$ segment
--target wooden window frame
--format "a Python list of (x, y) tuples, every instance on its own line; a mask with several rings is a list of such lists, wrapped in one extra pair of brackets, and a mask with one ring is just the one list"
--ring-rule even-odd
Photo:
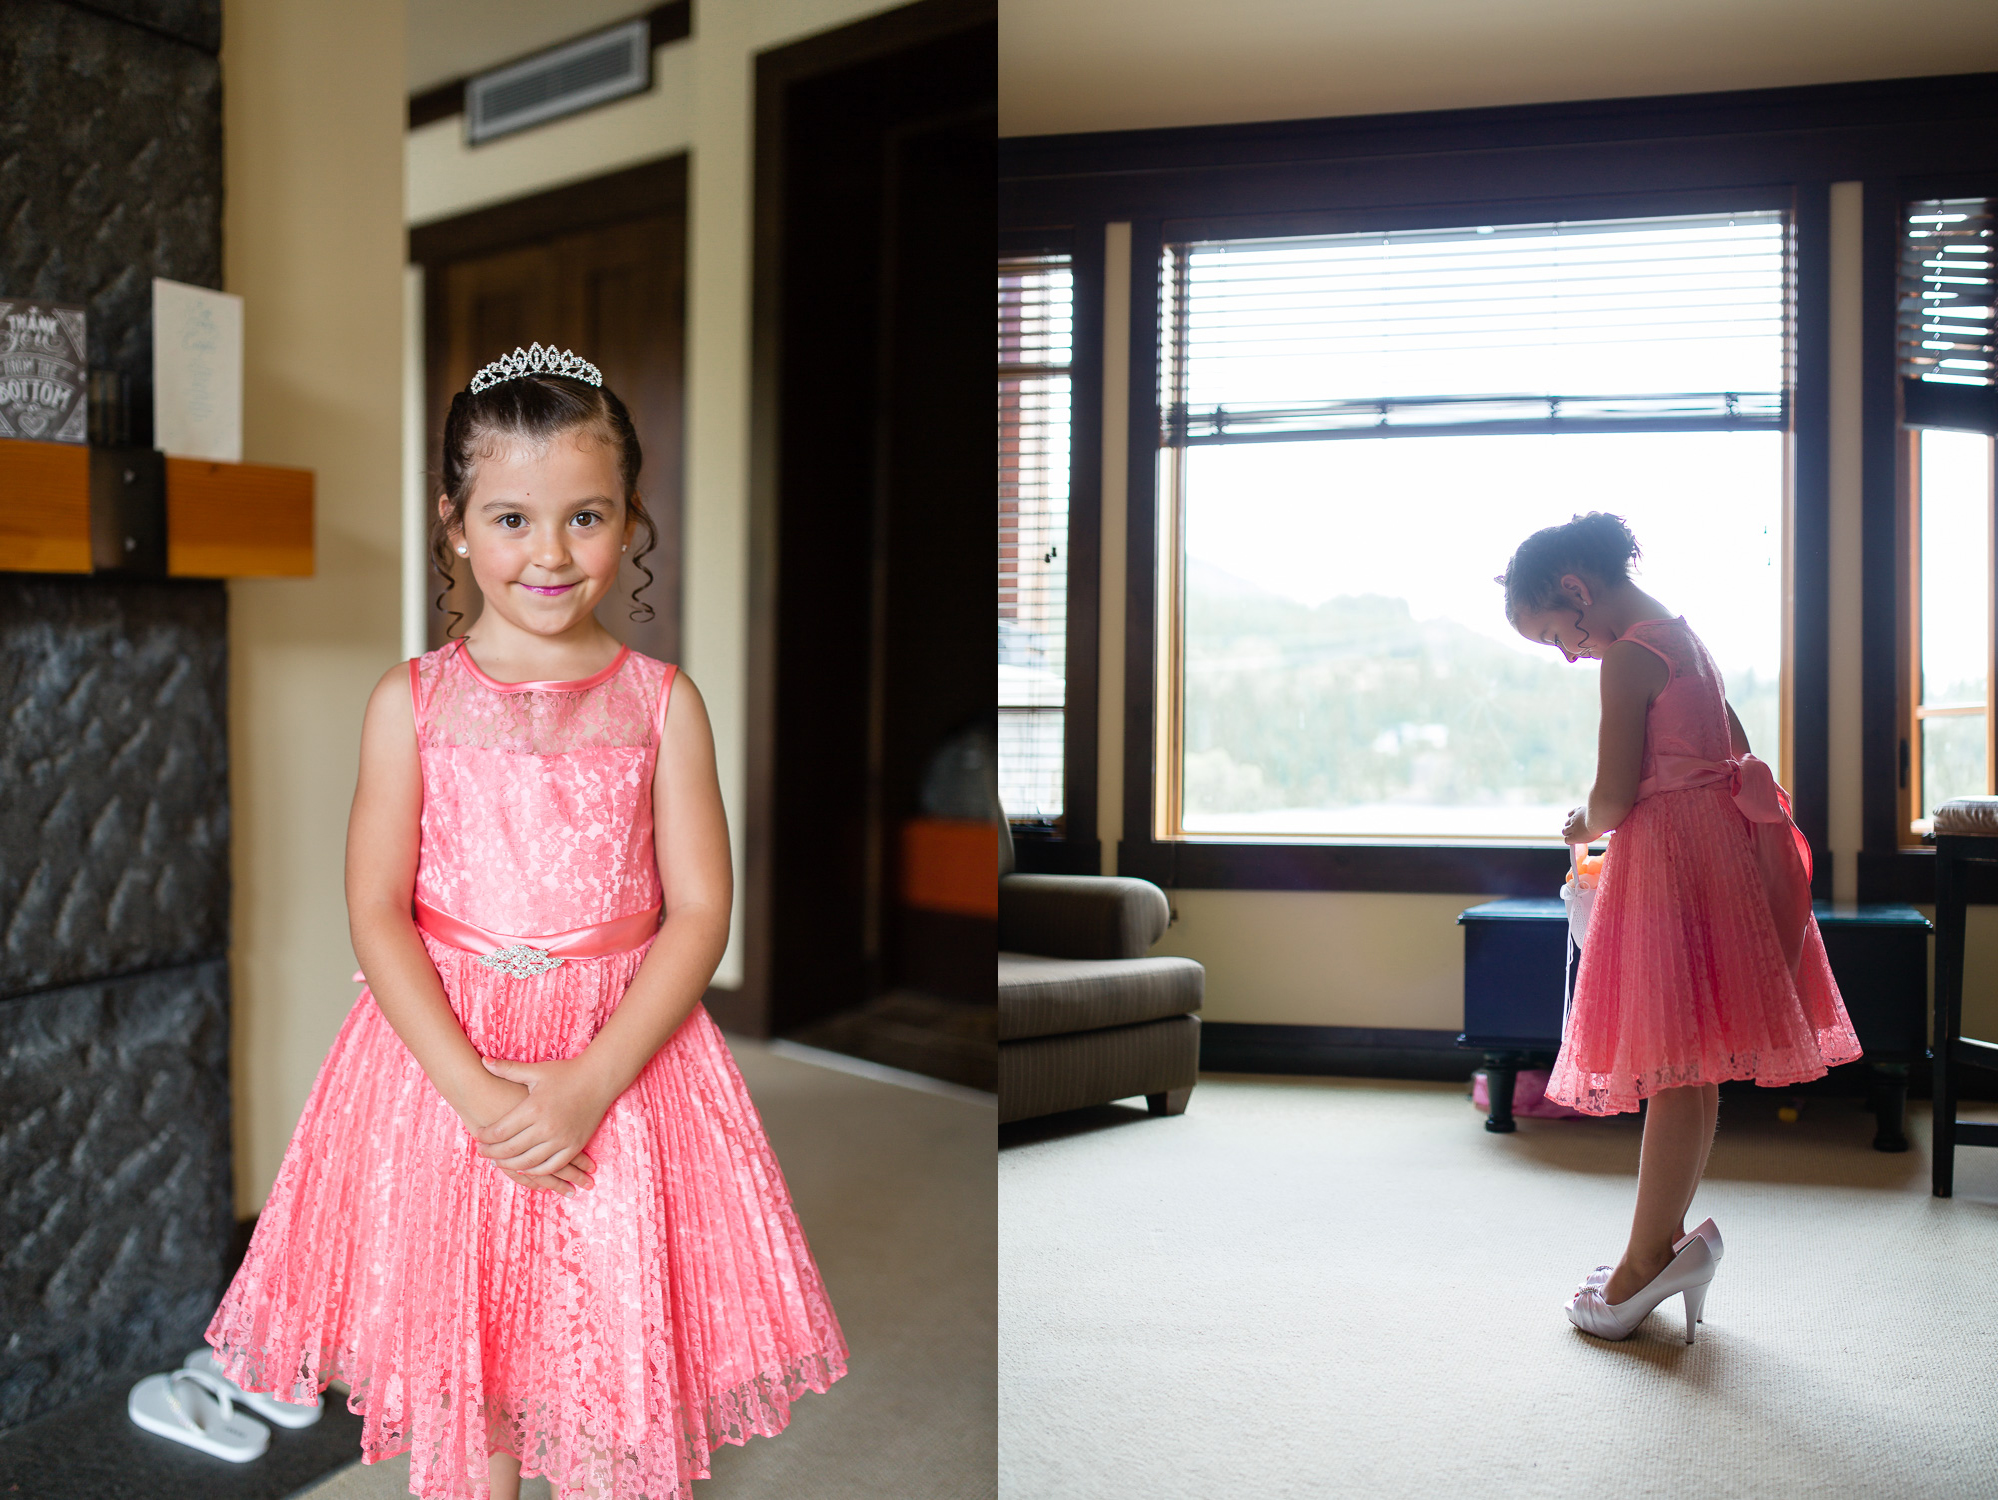
[[(1178, 457), (1161, 447), (1160, 380), (1141, 393), (1135, 371), (1163, 369), (1163, 260), (1168, 245), (1196, 240), (1454, 227), (1468, 223), (1520, 223), (1776, 209), (1785, 214), (1793, 256), (1802, 233), (1797, 192), (1760, 186), (1470, 202), (1162, 220), (1141, 256), (1135, 225), (1131, 273), (1133, 348), (1128, 506), (1136, 524), (1141, 507), (1153, 530), (1142, 561), (1134, 550), (1127, 576), (1144, 576), (1156, 592), (1143, 637), (1154, 660), (1147, 673), (1146, 768), (1142, 774), (1130, 752), (1136, 717), (1127, 704), (1126, 813), (1118, 869), (1168, 886), (1541, 895), (1558, 888), (1569, 854), (1552, 840), (1191, 836), (1174, 830), (1181, 791), (1183, 715), (1178, 550), (1184, 509), (1163, 488), (1176, 482)], [(1807, 510), (1796, 498), (1800, 428), (1824, 442), (1802, 392), (1800, 359), (1785, 452), (1786, 569), (1796, 577), (1797, 523)], [(1786, 617), (1782, 666), (1786, 772), (1799, 764), (1794, 646), (1800, 621)], [(1804, 310), (1795, 286), (1801, 266), (1792, 266), (1792, 345), (1803, 339)], [(1138, 360), (1137, 341), (1140, 324), (1153, 333), (1148, 364)], [(1816, 716), (1818, 747), (1823, 743), (1825, 716)], [(1127, 631), (1127, 652), (1138, 628), (1134, 614)], [(1829, 579), (1818, 591), (1821, 615)]]
[[(1908, 426), (1898, 358), (1901, 243), (1909, 204), (1939, 198), (1998, 197), (1998, 151), (1986, 149), (1985, 160), (1965, 170), (1868, 179), (1865, 183), (1863, 267), (1866, 362), (1862, 377), (1864, 535), (1863, 846), (1859, 856), (1858, 899), (1930, 903), (1934, 900), (1934, 845), (1911, 829), (1919, 783), (1920, 738), (1914, 733), (1919, 685), (1919, 428)], [(1998, 786), (1998, 702), (1987, 698), (1987, 785)], [(1998, 865), (1973, 869), (1971, 900), (1998, 904)], [(1998, 694), (1998, 550), (1992, 562), (1991, 690)], [(1987, 86), (1998, 85), (1998, 75), (1977, 75)], [(1998, 516), (1994, 518), (1991, 542), (1998, 549)]]
[[(1919, 849), (1931, 844), (1931, 836), (1914, 828), (1923, 805), (1921, 723), (1927, 717), (1982, 712), (1986, 717), (1986, 795), (1998, 789), (1998, 733), (1994, 733), (1994, 707), (1998, 707), (1998, 542), (1987, 547), (1987, 669), (1985, 699), (1982, 709), (1925, 709), (1921, 702), (1922, 575), (1921, 556), (1921, 438), (1925, 428), (1904, 426), (1899, 436), (1900, 529), (1897, 535), (1897, 556), (1901, 562), (1902, 592), (1898, 659), (1903, 738), (1897, 752), (1899, 807), (1898, 841), (1903, 849)], [(1987, 538), (1998, 538), (1998, 476), (1987, 476)], [(1984, 434), (1998, 452), (1998, 440)]]
[[(1073, 561), (1069, 543), (1069, 521), (1065, 521), (1058, 554), (1062, 567), (1062, 600), (1065, 696), (1061, 710), (1064, 735), (1062, 758), (1062, 811), (1048, 821), (1037, 815), (1005, 810), (1013, 839), (1066, 839), (1068, 830), (1066, 725), (1073, 706), (1066, 700), (1066, 641), (1068, 610), (1069, 572)], [(1060, 376), (1068, 381), (1066, 421), (1072, 416), (1076, 379), (1071, 336), (1070, 361), (1060, 365), (1045, 361), (1023, 361), (1011, 366), (1000, 364), (997, 384), (1002, 387), (1008, 382)], [(1026, 268), (1039, 264), (1069, 271), (1071, 327), (1073, 306), (1073, 267), (1066, 250), (1045, 250), (1028, 254), (1002, 253), (995, 259), (999, 277), (1026, 273)], [(1028, 424), (1024, 417), (1017, 419), (1017, 431), (1024, 432)], [(1024, 513), (1016, 524), (1023, 533), (1026, 527)], [(1071, 445), (1069, 479), (1073, 475), (1074, 459)], [(1021, 707), (1001, 702), (999, 711)], [(1024, 545), (1016, 541), (1017, 550), (1025, 552)]]
[[(1829, 186), (1837, 180), (1865, 183), (1863, 562), (1863, 846), (1859, 867), (1861, 899), (1907, 899), (1932, 885), (1931, 860), (1902, 854), (1898, 838), (1900, 568), (1895, 309), (1900, 204), (1945, 180), (1998, 172), (1998, 73), (1673, 97), (1001, 140), (1000, 227), (1063, 224), (1074, 235), (1078, 315), (1102, 286), (1082, 266), (1109, 221), (1129, 222), (1132, 248), (1126, 595), (1124, 830), (1116, 868), (1176, 887), (1543, 894), (1558, 882), (1566, 854), (1556, 846), (1157, 839), (1160, 694), (1158, 472), (1159, 255), (1168, 239), (1293, 232), (1328, 222), (1397, 227), (1697, 211), (1742, 198), (1789, 208), (1796, 243), (1790, 547), (1793, 565), (1790, 773), (1798, 823), (1818, 854), (1815, 892), (1828, 898), (1829, 495), (1828, 330)], [(1077, 394), (1095, 385), (1078, 326)], [(1092, 506), (1078, 483), (1072, 515)], [(1078, 427), (1075, 453), (1092, 453)], [(1088, 702), (1071, 677), (1071, 701)]]
[(1067, 668), (1063, 745), (1063, 813), (1054, 831), (1013, 827), (1016, 864), (1023, 872), (1099, 874), (1101, 866), (1097, 787), (1101, 538), (1103, 230), (1099, 224), (1091, 234), (1074, 225), (1046, 225), (1000, 232), (996, 259), (1056, 254), (1068, 257), (1073, 285), (1070, 393), (1070, 451), (1066, 644)]
[[(1434, 850), (1438, 847), (1531, 856), (1546, 854), (1549, 841), (1466, 835), (1457, 837), (1288, 835), (1269, 838), (1187, 832), (1184, 827), (1185, 613), (1183, 553), (1186, 524), (1186, 448), (1155, 443), (1158, 614), (1152, 626), (1158, 658), (1155, 688), (1157, 764), (1149, 828), (1154, 843), (1269, 846), (1334, 845), (1351, 848)], [(1507, 225), (1737, 212), (1775, 212), (1783, 215), (1785, 272), (1786, 374), (1792, 376), (1798, 311), (1795, 288), (1797, 228), (1791, 194), (1728, 193), (1715, 200), (1618, 196), (1613, 212), (1597, 212), (1591, 203), (1536, 202), (1519, 211), (1506, 204), (1487, 204), (1478, 224)], [(1286, 215), (1278, 227), (1259, 219), (1245, 232), (1220, 219), (1167, 224), (1161, 240), (1161, 262), (1173, 246), (1212, 240), (1460, 227), (1466, 221), (1455, 211), (1441, 215), (1452, 222), (1406, 224), (1390, 209), (1383, 213)], [(1792, 398), (1791, 425), (1783, 430), (1781, 518), (1785, 529), (1779, 590), (1784, 600), (1779, 657), (1780, 778), (1787, 787), (1792, 778), (1794, 629), (1789, 603), (1794, 572), (1795, 402)], [(1172, 302), (1185, 298), (1183, 258), (1171, 299), (1161, 292), (1157, 317), (1162, 330), (1170, 320)], [(1148, 408), (1154, 436), (1165, 431), (1159, 380)], [(1565, 871), (1568, 853), (1557, 846), (1554, 864)], [(1542, 883), (1509, 894), (1545, 894)], [(1166, 275), (1163, 264), (1152, 278), (1162, 289)], [(1163, 370), (1167, 357), (1162, 346), (1157, 357)]]

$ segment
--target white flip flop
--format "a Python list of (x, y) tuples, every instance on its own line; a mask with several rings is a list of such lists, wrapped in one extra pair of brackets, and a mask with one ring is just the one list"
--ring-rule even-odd
[(273, 1423), (291, 1429), (301, 1429), (319, 1422), (323, 1409), (322, 1404), (316, 1397), (310, 1405), (287, 1402), (267, 1393), (246, 1391), (227, 1378), (211, 1347), (204, 1345), (189, 1354), (183, 1363), (183, 1368), (208, 1373), (226, 1384), (234, 1401)]
[[(202, 1371), (183, 1369), (145, 1377), (132, 1388), (128, 1397), (128, 1416), (140, 1428), (231, 1462), (248, 1462), (262, 1455), (269, 1445), (270, 1429), (234, 1409), (228, 1383)], [(213, 1403), (201, 1394), (204, 1390), (216, 1397)]]

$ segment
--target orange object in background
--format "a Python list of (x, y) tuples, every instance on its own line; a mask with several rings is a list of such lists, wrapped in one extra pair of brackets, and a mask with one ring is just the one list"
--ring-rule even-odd
[(901, 841), (901, 893), (903, 902), (913, 908), (997, 919), (997, 827), (986, 821), (922, 818), (903, 823)]

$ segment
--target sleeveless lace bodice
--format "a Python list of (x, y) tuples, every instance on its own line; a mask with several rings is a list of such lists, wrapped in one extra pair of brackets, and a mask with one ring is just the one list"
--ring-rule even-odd
[(1670, 675), (1666, 687), (1654, 698), (1648, 710), (1640, 779), (1647, 781), (1657, 776), (1659, 756), (1726, 762), (1732, 755), (1722, 676), (1702, 643), (1683, 619), (1643, 621), (1629, 628), (1622, 638), (1638, 641), (1665, 661)]
[(657, 906), (661, 896), (654, 853), (651, 794), (653, 771), (674, 668), (626, 649), (610, 666), (588, 678), (569, 682), (497, 683), (477, 668), (460, 639), (414, 661), (411, 681), (423, 782), (421, 843), (415, 895), (432, 907), (480, 927), (521, 935), (556, 933), (609, 921)]

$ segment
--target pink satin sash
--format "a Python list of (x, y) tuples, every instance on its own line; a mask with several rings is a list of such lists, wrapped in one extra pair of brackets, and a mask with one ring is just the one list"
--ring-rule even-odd
[(1789, 798), (1766, 763), (1749, 753), (1738, 760), (1712, 761), (1686, 756), (1661, 755), (1656, 758), (1656, 774), (1640, 782), (1637, 794), (1639, 802), (1652, 795), (1725, 784), (1738, 810), (1749, 820), (1759, 872), (1779, 939), (1793, 976), (1798, 969), (1805, 935), (1812, 917), (1810, 887), (1813, 865), (1809, 842), (1794, 825)]
[(555, 934), (528, 936), (500, 934), (471, 924), (416, 899), (414, 905), (416, 925), (440, 941), (471, 953), (485, 955), (523, 944), (562, 959), (601, 958), (629, 951), (649, 940), (660, 925), (660, 906), (602, 923)]

